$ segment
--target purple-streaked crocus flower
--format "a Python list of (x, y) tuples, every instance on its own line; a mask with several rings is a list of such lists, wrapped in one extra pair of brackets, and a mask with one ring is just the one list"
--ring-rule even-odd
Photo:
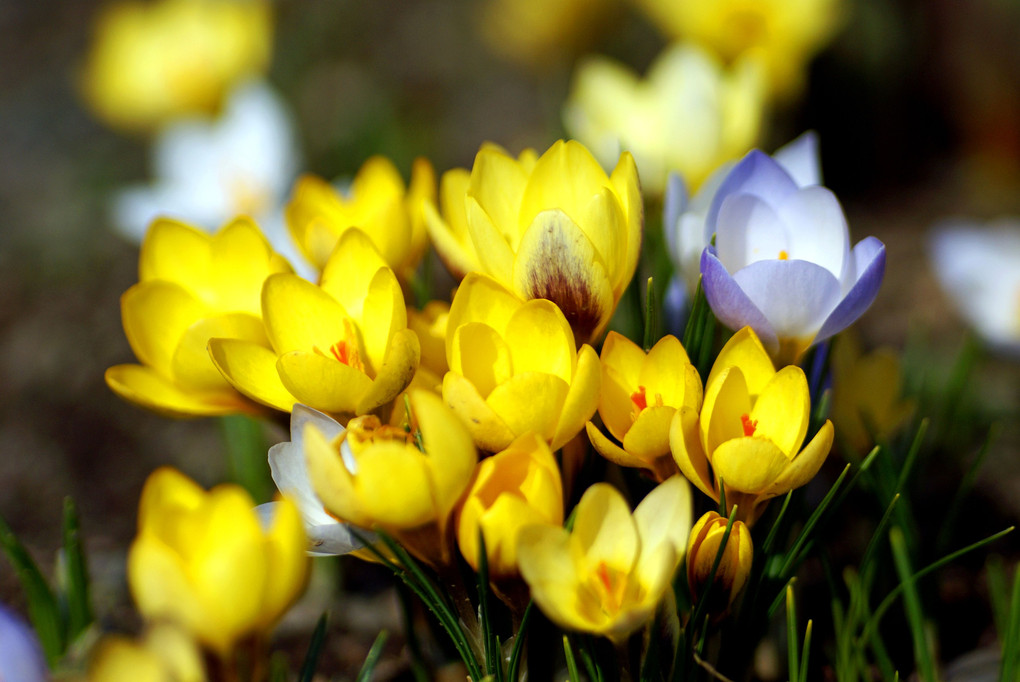
[[(268, 455), (272, 478), (281, 492), (293, 500), (301, 513), (310, 542), (309, 554), (316, 556), (345, 554), (364, 546), (352, 533), (352, 527), (329, 514), (315, 493), (308, 473), (303, 444), (305, 428), (309, 424), (313, 425), (330, 441), (344, 433), (344, 427), (326, 414), (300, 404), (295, 404), (291, 417), (291, 441), (279, 443), (271, 447)], [(263, 518), (271, 518), (276, 503), (261, 504), (257, 509)], [(348, 470), (357, 465), (353, 457), (342, 448), (341, 452)], [(374, 538), (374, 534), (369, 531), (354, 528), (364, 537)]]
[(716, 233), (715, 245), (706, 247), (701, 258), (702, 287), (715, 316), (732, 330), (750, 325), (773, 356), (781, 363), (794, 363), (805, 349), (838, 333), (859, 318), (873, 302), (885, 272), (885, 246), (874, 237), (866, 237), (851, 250), (846, 220), (835, 194), (821, 186), (802, 187), (778, 161), (755, 149), (737, 164), (721, 183), (706, 217), (707, 231)]
[(0, 681), (43, 682), (49, 679), (48, 671), (43, 654), (35, 634), (15, 613), (0, 604)]
[(961, 314), (980, 336), (998, 350), (1012, 354), (1020, 354), (1020, 218), (998, 220), (986, 226), (959, 219), (944, 222), (934, 228), (930, 238), (930, 253), (938, 280)]

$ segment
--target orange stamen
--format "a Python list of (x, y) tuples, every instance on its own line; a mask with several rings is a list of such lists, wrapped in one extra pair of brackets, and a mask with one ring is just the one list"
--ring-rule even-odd
[(631, 394), (630, 399), (639, 412), (647, 408), (647, 397), (645, 392), (646, 390), (644, 386), (639, 386), (637, 391)]
[(747, 438), (753, 436), (755, 432), (757, 424), (757, 420), (752, 420), (747, 413), (740, 416), (744, 434)]
[(779, 253), (778, 258), (780, 260), (784, 260), (784, 261), (789, 259), (789, 255), (787, 251), (782, 249)]
[(610, 576), (608, 567), (604, 561), (600, 562), (596, 570), (596, 574), (607, 593), (612, 594), (612, 581)]

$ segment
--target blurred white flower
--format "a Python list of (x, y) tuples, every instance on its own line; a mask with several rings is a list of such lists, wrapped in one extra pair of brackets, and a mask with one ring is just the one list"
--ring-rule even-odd
[(112, 207), (113, 219), (117, 230), (133, 241), (140, 242), (153, 219), (160, 216), (172, 217), (213, 231), (238, 215), (248, 215), (254, 219), (278, 252), (285, 256), (301, 274), (311, 271), (289, 236), (283, 216), (283, 205), (300, 166), (300, 155), (292, 118), (281, 98), (264, 82), (252, 81), (241, 85), (232, 92), (220, 117), (216, 119), (186, 118), (165, 127), (154, 141), (152, 183), (127, 187), (115, 196)]
[(1020, 353), (1020, 219), (1001, 219), (985, 225), (958, 219), (941, 223), (933, 229), (930, 239), (930, 253), (938, 280), (963, 317), (986, 341), (1002, 350)]

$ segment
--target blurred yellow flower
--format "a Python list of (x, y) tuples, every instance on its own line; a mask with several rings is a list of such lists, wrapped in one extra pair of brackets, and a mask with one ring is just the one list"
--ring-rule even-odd
[(460, 549), (467, 562), (477, 571), (479, 564), (479, 530), (483, 533), (490, 579), (517, 576), (517, 538), (522, 527), (532, 524), (563, 525), (563, 489), (559, 468), (547, 443), (532, 432), (516, 438), (507, 449), (483, 460), (478, 465), (473, 483), (465, 498), (457, 518), (457, 533)]
[(802, 88), (808, 62), (829, 40), (839, 27), (842, 0), (635, 0), (668, 36), (693, 41), (711, 49), (729, 62), (745, 55), (761, 60), (766, 70), (771, 89), (778, 97), (787, 97), (795, 94)]
[(365, 414), (388, 403), (409, 384), (419, 363), (419, 342), (413, 331), (406, 328), (406, 310), (399, 282), (366, 235), (359, 230), (348, 230), (325, 266), (319, 286), (290, 273), (268, 277), (262, 290), (261, 305), (268, 342), (260, 343), (251, 339), (213, 338), (208, 345), (214, 363), (231, 384), (242, 393), (262, 403), (288, 413), (296, 402), (333, 414)]
[(455, 295), (449, 315), (446, 348), (450, 368), (443, 380), (443, 397), (468, 427), (479, 449), (496, 452), (506, 448), (517, 437), (531, 430), (557, 450), (577, 434), (594, 413), (598, 404), (600, 380), (599, 360), (594, 350), (586, 344), (576, 351), (574, 336), (563, 313), (549, 300), (523, 300), (494, 280), (478, 273), (471, 273), (464, 280)]
[(421, 311), (408, 306), (407, 317), (407, 326), (417, 334), (421, 349), (421, 366), (441, 378), (449, 369), (446, 357), (446, 339), (450, 305), (444, 301), (434, 300), (426, 304)]
[(587, 47), (606, 25), (619, 4), (617, 0), (488, 0), (479, 6), (481, 35), (494, 52), (517, 62), (541, 68), (548, 68), (549, 63), (559, 58), (567, 57)]
[(82, 88), (86, 100), (98, 116), (112, 126), (129, 131), (143, 131), (158, 127), (170, 120), (191, 115), (216, 113), (230, 87), (244, 77), (261, 73), (267, 68), (271, 52), (273, 25), (269, 3), (263, 0), (158, 0), (154, 2), (120, 2), (105, 9), (98, 17), (92, 46), (84, 68)]
[(687, 406), (680, 409), (671, 423), (670, 444), (673, 456), (684, 475), (701, 490), (718, 502), (724, 484), (727, 510), (739, 504), (738, 518), (750, 524), (758, 518), (768, 500), (805, 484), (815, 475), (827, 456), (833, 440), (833, 424), (827, 420), (812, 440), (801, 450), (809, 424), (810, 398), (806, 377), (798, 366), (788, 366), (777, 372), (759, 339), (748, 326), (736, 333), (720, 352), (707, 381), (701, 414)]
[(831, 415), (840, 435), (840, 444), (844, 443), (859, 454), (873, 447), (876, 438), (885, 439), (894, 434), (914, 414), (915, 402), (902, 397), (903, 378), (898, 354), (890, 348), (879, 349), (862, 356), (859, 340), (851, 332), (838, 336), (832, 347), (831, 365), (832, 371), (832, 392)]
[[(732, 604), (746, 582), (752, 566), (753, 556), (753, 547), (749, 529), (743, 522), (735, 519), (712, 584), (711, 613), (720, 613)], [(692, 598), (695, 602), (703, 593), (711, 576), (712, 568), (727, 526), (728, 519), (710, 510), (700, 518), (691, 531), (687, 551), (687, 576)]]
[(186, 224), (162, 218), (153, 223), (141, 247), (138, 282), (121, 297), (123, 327), (128, 340), (140, 364), (117, 365), (106, 370), (105, 381), (121, 397), (150, 409), (176, 416), (206, 416), (255, 411), (259, 408), (233, 389), (214, 367), (206, 348), (211, 337), (223, 337), (246, 340), (251, 343), (267, 343), (261, 319), (259, 297), (263, 283), (271, 274), (290, 272), (290, 266), (276, 254), (251, 220), (240, 217), (212, 236)]
[(606, 428), (616, 441), (609, 440), (590, 420), (586, 425), (588, 436), (598, 452), (608, 459), (622, 466), (646, 469), (656, 480), (663, 481), (678, 472), (670, 452), (669, 440), (670, 424), (678, 408), (685, 406), (695, 411), (700, 411), (702, 400), (701, 379), (678, 339), (671, 335), (663, 338), (646, 354), (641, 348), (622, 335), (612, 331), (607, 335), (600, 358), (602, 376), (599, 403), (599, 413)]
[(699, 186), (721, 163), (741, 157), (756, 144), (761, 130), (765, 103), (765, 86), (761, 66), (753, 60), (743, 59), (726, 68), (712, 55), (694, 44), (675, 43), (660, 54), (643, 80), (621, 63), (606, 57), (594, 56), (580, 63), (576, 69), (570, 96), (563, 108), (563, 117), (567, 130), (590, 149), (604, 166), (612, 165), (624, 149), (633, 155), (640, 173), (643, 191), (662, 196), (669, 171), (679, 171), (690, 186)]
[(632, 515), (624, 498), (608, 483), (596, 483), (585, 492), (577, 507), (572, 532), (550, 524), (527, 526), (519, 533), (518, 558), (521, 574), (529, 586), (535, 603), (555, 623), (563, 628), (602, 635), (619, 643), (649, 619), (671, 583), (672, 576), (685, 551), (692, 520), (690, 487), (682, 477), (676, 476), (657, 486), (638, 506)]
[(441, 218), (431, 201), (425, 204), (426, 223), (435, 248), (452, 272), (459, 277), (473, 271), (484, 272), (523, 299), (549, 299), (563, 311), (579, 344), (600, 338), (623, 292), (631, 280), (638, 261), (642, 237), (643, 207), (634, 160), (628, 152), (621, 155), (613, 173), (608, 177), (590, 152), (577, 141), (558, 141), (539, 158), (529, 149), (516, 160), (494, 144), (485, 143), (477, 154), (472, 170), (456, 169), (444, 173), (440, 188)]
[[(313, 424), (306, 427), (304, 439), (309, 478), (327, 510), (341, 520), (366, 528), (385, 530), (422, 559), (435, 563), (449, 563), (451, 556), (447, 530), (451, 512), (470, 482), (477, 460), (477, 452), (466, 428), (435, 394), (421, 390), (409, 392), (412, 421), (407, 429), (382, 424), (375, 416), (358, 417), (350, 421), (345, 432), (331, 442)], [(420, 436), (421, 450), (416, 444)]]
[(344, 232), (352, 228), (358, 228), (368, 235), (386, 262), (403, 281), (408, 281), (426, 248), (426, 234), (422, 210), (423, 200), (435, 201), (436, 181), (431, 164), (422, 157), (413, 163), (410, 186), (406, 187), (394, 164), (384, 157), (376, 156), (365, 161), (347, 192), (342, 193), (328, 183), (314, 176), (303, 176), (297, 183), (286, 213), (289, 230), (302, 252), (314, 266), (321, 270)]
[(203, 682), (207, 679), (199, 648), (187, 633), (172, 623), (163, 622), (151, 625), (142, 638), (137, 642), (126, 637), (117, 635), (106, 636), (98, 644), (89, 665), (88, 682)]
[(270, 526), (263, 530), (249, 495), (237, 485), (221, 485), (207, 492), (175, 469), (163, 468), (152, 473), (143, 488), (138, 515), (138, 532), (128, 555), (128, 581), (139, 612), (148, 620), (166, 619), (177, 623), (221, 656), (227, 656), (236, 642), (245, 636), (266, 634), (303, 591), (309, 567), (303, 522), (295, 505), (285, 498), (276, 510)]

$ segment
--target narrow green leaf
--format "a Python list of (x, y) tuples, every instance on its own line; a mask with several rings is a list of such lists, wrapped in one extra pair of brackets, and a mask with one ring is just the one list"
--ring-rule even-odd
[(1010, 606), (1009, 625), (1005, 635), (1000, 637), (1002, 644), (1002, 661), (1000, 671), (1000, 681), (1005, 682), (1016, 681), (1020, 675), (1020, 625), (1020, 562), (1015, 567)]
[(915, 663), (919, 669), (921, 679), (934, 681), (936, 679), (935, 665), (926, 635), (926, 623), (910, 562), (903, 534), (899, 527), (893, 527), (889, 533), (889, 539), (892, 550), (895, 567), (903, 588), (905, 609), (913, 641)]
[(270, 659), (269, 672), (268, 679), (272, 682), (287, 682), (289, 673), (287, 657), (283, 652), (278, 651), (273, 653)]
[(992, 609), (994, 622), (1000, 643), (1005, 643), (1004, 636), (1008, 629), (1010, 614), (1008, 606), (1011, 600), (1007, 582), (1005, 565), (1000, 555), (991, 555), (986, 562), (986, 571), (990, 605)]
[(356, 678), (356, 682), (370, 682), (374, 669), (382, 653), (383, 647), (388, 637), (387, 630), (382, 630), (375, 639)]
[(796, 682), (800, 681), (799, 656), (799, 645), (798, 641), (795, 599), (792, 585), (788, 585), (785, 592), (788, 654), (788, 663), (789, 681)]
[(16, 571), (28, 604), (28, 614), (47, 660), (51, 668), (64, 651), (66, 644), (63, 637), (64, 628), (57, 599), (49, 585), (28, 553), (4, 520), (0, 517), (0, 542), (8, 559)]
[(567, 635), (563, 635), (562, 639), (568, 674), (568, 679), (572, 682), (580, 682), (581, 679), (574, 655)]
[(813, 621), (809, 619), (806, 626), (804, 641), (799, 668), (801, 682), (807, 682), (808, 678), (808, 667), (810, 652), (810, 648), (812, 637)]
[(328, 612), (324, 612), (318, 620), (315, 628), (304, 660), (298, 678), (300, 682), (311, 682), (315, 674), (319, 659), (326, 636), (328, 627)]
[(660, 337), (659, 316), (659, 308), (654, 289), (654, 277), (649, 277), (647, 281), (645, 305), (644, 326), (644, 349), (646, 353), (653, 347)]
[(488, 559), (484, 536), (481, 528), (479, 526), (478, 535), (478, 561), (479, 565), (477, 573), (478, 585), (479, 608), (482, 631), (485, 670), (487, 675), (496, 675), (497, 679), (502, 678), (502, 667), (499, 660), (500, 656), (499, 649), (495, 642), (495, 638), (490, 621), (489, 581), (488, 574)]
[(794, 566), (803, 546), (808, 540), (815, 526), (834, 498), (852, 465), (847, 464), (837, 479), (833, 484), (819, 505), (815, 508), (785, 559), (776, 577), (785, 578)]
[(402, 623), (404, 627), (405, 640), (410, 653), (412, 674), (416, 682), (430, 682), (431, 678), (425, 663), (421, 645), (414, 624), (414, 618), (411, 600), (412, 593), (409, 587), (402, 580), (395, 583), (401, 608)]
[(956, 489), (945, 519), (942, 524), (935, 544), (939, 551), (943, 551), (949, 544), (961, 509), (965, 501), (969, 497), (978, 473), (991, 449), (992, 443), (996, 440), (1001, 429), (1001, 424), (995, 423), (988, 430), (981, 447), (971, 462), (960, 483)]
[(64, 501), (63, 534), (63, 554), (61, 582), (65, 591), (65, 597), (67, 605), (66, 641), (73, 642), (91, 623), (93, 619), (91, 606), (89, 581), (85, 553), (81, 540), (79, 522), (75, 505), (71, 498), (67, 497)]
[(790, 490), (784, 498), (783, 502), (778, 514), (773, 522), (765, 541), (762, 545), (762, 551), (765, 556), (769, 556), (778, 531), (783, 520), (793, 494), (793, 490)]
[(258, 419), (245, 415), (230, 415), (221, 417), (220, 421), (225, 442), (231, 479), (247, 490), (257, 504), (271, 501), (275, 488), (271, 479), (267, 462), (267, 446), (261, 423)]
[(507, 678), (509, 682), (518, 682), (518, 673), (523, 646), (534, 605), (534, 601), (529, 601), (517, 629), (509, 660)]

